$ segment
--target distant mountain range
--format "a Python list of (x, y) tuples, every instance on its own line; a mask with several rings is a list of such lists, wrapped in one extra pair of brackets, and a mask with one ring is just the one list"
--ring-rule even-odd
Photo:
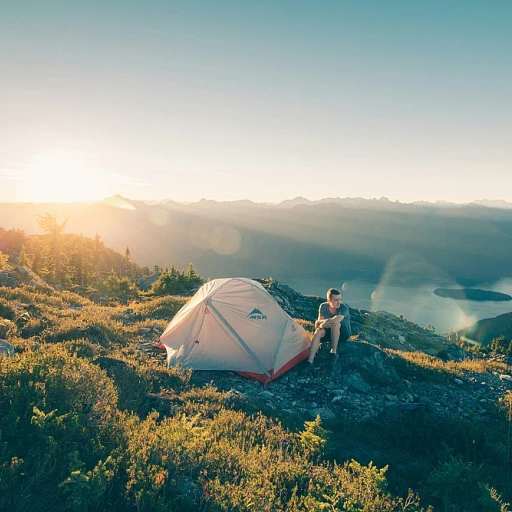
[(28, 234), (41, 232), (37, 223), (37, 217), (51, 212), (60, 221), (69, 218), (66, 231), (92, 237), (98, 233), (107, 245), (122, 253), (129, 247), (133, 260), (142, 265), (176, 265), (184, 268), (191, 260), (204, 277), (245, 276), (273, 277), (286, 282), (286, 276), (310, 274), (314, 272), (340, 272), (348, 277), (360, 274), (380, 276), (384, 270), (392, 268), (395, 278), (417, 275), (421, 277), (449, 277), (465, 285), (512, 275), (512, 203), (485, 200), (463, 205), (451, 203), (398, 203), (388, 199), (330, 198), (315, 201), (299, 198), (273, 205), (244, 201), (222, 202), (203, 200), (195, 203), (185, 204), (169, 201), (151, 204), (116, 196), (97, 203), (24, 203), (0, 203), (0, 227), (22, 229)]

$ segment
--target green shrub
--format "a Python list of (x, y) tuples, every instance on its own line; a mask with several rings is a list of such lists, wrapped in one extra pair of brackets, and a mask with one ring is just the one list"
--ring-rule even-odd
[(0, 430), (2, 434), (0, 449), (0, 503), (4, 508), (12, 511), (39, 510), (50, 508), (50, 504), (57, 508), (59, 502), (62, 506), (66, 499), (57, 490), (60, 483), (73, 472), (93, 469), (106, 452), (104, 443), (111, 435), (116, 412), (117, 393), (111, 380), (100, 369), (83, 359), (71, 356), (59, 346), (50, 346), (35, 352), (26, 352), (12, 359), (0, 358)]

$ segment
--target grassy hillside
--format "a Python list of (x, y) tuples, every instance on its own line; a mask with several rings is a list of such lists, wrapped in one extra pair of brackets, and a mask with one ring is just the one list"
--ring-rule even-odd
[[(266, 389), (274, 396), (274, 406), (265, 397), (262, 386), (230, 372), (196, 372), (166, 368), (161, 353), (151, 345), (186, 299), (178, 297), (146, 297), (132, 303), (100, 305), (72, 292), (22, 286), (10, 289), (0, 287), (0, 321), (6, 326), (1, 335), (16, 348), (15, 357), (0, 356), (0, 509), (12, 511), (85, 510), (293, 511), (297, 510), (406, 511), (425, 510), (430, 502), (439, 510), (464, 511), (498, 510), (511, 495), (507, 473), (509, 467), (507, 395), (502, 402), (488, 403), (484, 415), (445, 413), (441, 404), (412, 401), (411, 407), (389, 406), (371, 418), (362, 398), (373, 401), (374, 394), (354, 394), (349, 387), (335, 400), (341, 414), (321, 422), (293, 403), (317, 403), (333, 389), (326, 374), (305, 382), (296, 368)], [(355, 380), (357, 373), (384, 397), (407, 392), (408, 386), (422, 386), (435, 397), (454, 395), (453, 379), (492, 378), (492, 371), (503, 373), (511, 370), (501, 363), (486, 361), (444, 363), (430, 356), (397, 350), (389, 351), (354, 341), (346, 357), (345, 376)], [(290, 396), (287, 407), (275, 405)], [(367, 321), (365, 329), (376, 330)]]
[(459, 336), (474, 340), (480, 343), (484, 346), (488, 345), (493, 339), (503, 336), (508, 342), (512, 342), (512, 312), (500, 315), (496, 317), (480, 320), (459, 332)]

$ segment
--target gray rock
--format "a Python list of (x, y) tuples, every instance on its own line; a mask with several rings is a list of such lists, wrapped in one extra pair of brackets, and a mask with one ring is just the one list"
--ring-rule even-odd
[(137, 285), (144, 291), (148, 291), (151, 287), (154, 282), (160, 277), (160, 273), (155, 273), (150, 276), (144, 277), (140, 277), (137, 281)]
[(16, 266), (16, 272), (17, 272), (22, 276), (29, 276), (30, 274), (29, 270), (22, 266)]
[(457, 345), (451, 345), (446, 349), (445, 354), (445, 356), (446, 360), (451, 361), (461, 362), (469, 356), (469, 354)]
[(320, 408), (311, 409), (309, 412), (310, 417), (314, 419), (315, 418), (319, 415), (322, 420), (331, 420), (336, 418), (336, 416), (334, 412), (328, 408), (324, 407)]
[(14, 288), (20, 286), (21, 282), (16, 279), (8, 272), (0, 272), (0, 286), (2, 286), (10, 288)]
[(267, 390), (264, 391), (260, 392), (258, 396), (263, 399), (265, 400), (269, 400), (273, 398), (274, 398), (275, 394)]
[(371, 390), (371, 386), (367, 384), (361, 376), (356, 372), (355, 372), (350, 375), (346, 376), (344, 380), (350, 387), (352, 389), (360, 393), (367, 393)]
[(0, 355), (4, 355), (8, 357), (13, 357), (15, 353), (15, 349), (13, 345), (10, 343), (4, 340), (0, 340)]

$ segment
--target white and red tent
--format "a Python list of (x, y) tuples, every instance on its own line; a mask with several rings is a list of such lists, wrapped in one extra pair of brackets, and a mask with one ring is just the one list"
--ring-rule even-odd
[(258, 282), (244, 278), (214, 279), (203, 285), (185, 306), (177, 313), (160, 338), (167, 351), (169, 367), (178, 362), (185, 367), (200, 370), (231, 370), (264, 383), (271, 381), (306, 358), (309, 350), (310, 340), (305, 330), (289, 316)]

